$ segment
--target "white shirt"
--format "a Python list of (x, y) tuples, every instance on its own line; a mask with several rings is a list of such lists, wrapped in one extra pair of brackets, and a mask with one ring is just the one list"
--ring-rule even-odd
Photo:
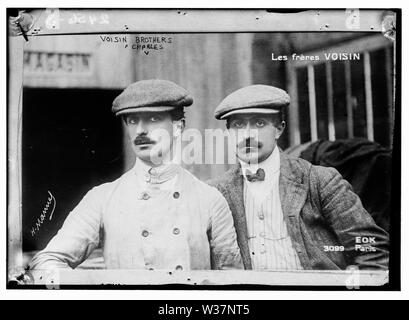
[[(249, 164), (244, 162), (240, 160), (241, 167), (244, 179), (245, 185), (249, 191), (255, 198), (257, 202), (261, 202), (268, 194), (270, 194), (276, 182), (278, 182), (280, 166), (280, 162), (279, 151), (277, 147), (276, 147), (268, 158), (262, 162), (258, 164)], [(246, 170), (249, 170), (253, 173), (257, 173), (256, 172), (259, 167), (265, 171), (265, 180), (261, 181), (249, 182), (246, 178)]]
[[(244, 177), (244, 201), (247, 225), (249, 246), (253, 269), (258, 270), (293, 270), (302, 269), (302, 267), (297, 254), (293, 247), (291, 239), (287, 231), (287, 227), (284, 220), (279, 193), (280, 156), (277, 146), (271, 155), (264, 161), (257, 165), (250, 165), (245, 163), (241, 163)], [(262, 168), (265, 172), (265, 180), (250, 182), (245, 178), (245, 173), (248, 168), (254, 174), (258, 168)]]

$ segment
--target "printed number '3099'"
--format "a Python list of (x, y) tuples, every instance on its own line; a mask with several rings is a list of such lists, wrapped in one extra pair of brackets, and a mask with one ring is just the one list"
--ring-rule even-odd
[(341, 252), (345, 250), (344, 246), (324, 246), (324, 250), (325, 252), (332, 251), (339, 251)]

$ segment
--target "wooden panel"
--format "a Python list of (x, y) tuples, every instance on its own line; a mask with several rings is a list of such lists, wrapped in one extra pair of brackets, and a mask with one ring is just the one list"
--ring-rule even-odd
[(314, 70), (314, 66), (309, 64), (307, 68), (308, 72), (308, 87), (309, 99), (310, 119), (311, 141), (315, 141), (318, 139), (317, 124), (316, 103), (315, 81)]
[(298, 111), (299, 107), (298, 100), (297, 84), (297, 80), (296, 69), (291, 66), (288, 62), (286, 65), (286, 71), (288, 76), (287, 85), (289, 95), (291, 100), (289, 110), (289, 124), (288, 128), (290, 136), (290, 145), (292, 146), (299, 145), (301, 142)]
[(348, 61), (344, 61), (345, 73), (345, 90), (346, 98), (347, 120), (348, 138), (353, 138), (354, 136), (353, 116), (352, 95), (351, 73), (351, 68), (349, 59)]
[(367, 134), (367, 136), (368, 140), (373, 141), (374, 139), (374, 135), (373, 112), (372, 89), (371, 70), (370, 55), (368, 51), (364, 51), (364, 68), (365, 86), (365, 90), (366, 112)]
[(331, 65), (328, 61), (325, 66), (326, 68), (326, 80), (327, 96), (327, 100), (328, 106), (327, 104), (328, 112), (328, 132), (329, 140), (333, 141), (334, 140), (336, 139), (335, 132), (334, 119), (334, 115), (333, 90), (333, 86), (332, 69)]
[[(119, 89), (124, 87), (133, 81), (134, 77), (133, 71), (133, 51), (130, 47), (126, 47), (127, 43), (115, 43), (106, 41), (105, 35), (61, 35), (55, 36), (36, 37), (29, 40), (25, 48), (26, 56), (31, 53), (44, 53), (45, 56), (42, 63), (46, 63), (47, 54), (52, 55), (65, 55), (85, 54), (89, 55), (90, 68), (90, 72), (85, 73), (47, 72), (31, 70), (25, 70), (24, 77), (24, 86), (29, 87), (72, 88), (100, 88)], [(126, 37), (129, 44), (131, 35), (126, 36), (122, 35), (121, 38)], [(109, 35), (112, 39), (119, 35)], [(35, 55), (32, 59), (36, 59)]]

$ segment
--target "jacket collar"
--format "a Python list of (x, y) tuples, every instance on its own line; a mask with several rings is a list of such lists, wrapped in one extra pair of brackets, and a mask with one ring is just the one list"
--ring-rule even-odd
[(149, 166), (144, 163), (137, 157), (135, 163), (133, 170), (137, 177), (143, 181), (149, 184), (161, 184), (170, 180), (174, 178), (180, 171), (181, 167), (177, 163), (171, 162), (163, 164), (157, 167), (153, 167)]

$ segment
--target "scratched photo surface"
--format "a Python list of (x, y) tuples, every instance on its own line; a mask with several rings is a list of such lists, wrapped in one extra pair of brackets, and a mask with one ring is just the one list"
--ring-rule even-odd
[[(61, 227), (69, 214), (92, 188), (117, 179), (133, 168), (136, 158), (124, 124), (111, 110), (114, 99), (130, 84), (141, 80), (160, 79), (172, 81), (187, 90), (193, 98), (193, 105), (185, 109), (185, 131), (193, 133), (182, 142), (191, 158), (181, 166), (203, 182), (222, 176), (237, 164), (228, 161), (228, 147), (220, 147), (205, 137), (209, 130), (226, 129), (226, 122), (215, 119), (214, 111), (224, 98), (238, 89), (255, 84), (272, 86), (285, 90), (292, 100), (285, 114), (286, 128), (276, 143), (281, 152), (292, 157), (299, 157), (317, 165), (335, 168), (350, 184), (376, 225), (391, 234), (392, 162), (395, 116), (394, 94), (396, 61), (393, 35), (377, 32), (358, 31), (350, 32), (249, 32), (175, 33), (143, 32), (49, 35), (33, 36), (24, 44), (23, 57), (21, 120), (21, 242), (22, 262), (25, 267), (37, 253), (45, 248)], [(109, 24), (111, 17), (99, 10), (97, 15), (84, 10), (67, 16), (69, 25)], [(77, 268), (86, 271), (104, 270), (106, 266), (103, 256), (104, 238)], [(364, 232), (354, 239), (355, 251), (376, 250), (377, 240)], [(331, 258), (344, 250), (344, 245), (323, 244), (322, 249)], [(226, 279), (217, 276), (211, 284), (242, 283), (232, 275)], [(300, 275), (300, 279), (313, 279), (310, 285), (324, 285), (315, 274)], [(260, 264), (260, 271), (270, 271), (261, 266), (261, 259), (249, 257), (250, 268)], [(162, 275), (156, 279), (154, 273), (150, 281), (154, 283), (169, 280)], [(262, 283), (258, 277), (249, 276), (244, 282)], [(257, 245), (249, 240), (250, 251), (258, 250)], [(87, 276), (80, 277), (77, 283), (87, 284)], [(246, 225), (249, 230), (258, 231), (257, 227)], [(131, 278), (134, 284), (138, 284), (137, 276)], [(290, 274), (283, 277), (290, 284)], [(338, 269), (327, 265), (324, 269)]]

